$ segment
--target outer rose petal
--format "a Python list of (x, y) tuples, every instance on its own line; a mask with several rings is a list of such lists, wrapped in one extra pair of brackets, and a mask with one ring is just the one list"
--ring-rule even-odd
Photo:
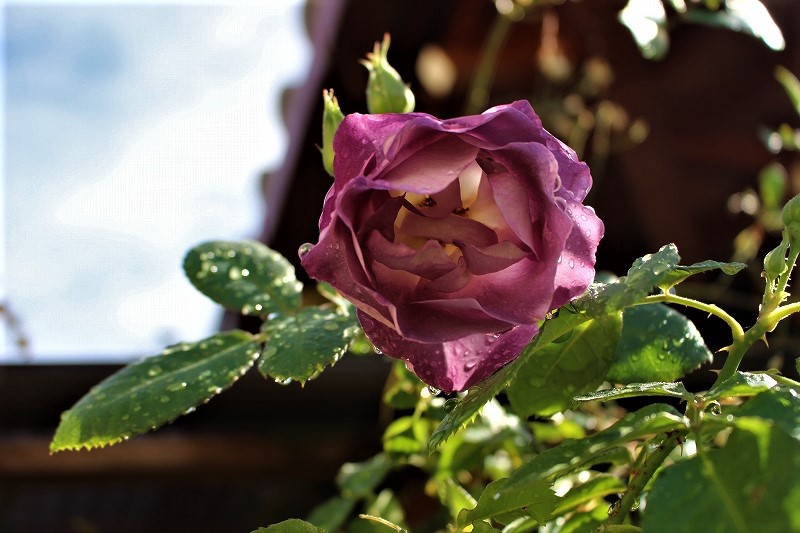
[(498, 369), (516, 358), (538, 331), (537, 325), (518, 326), (499, 334), (477, 334), (469, 335), (454, 341), (438, 343), (426, 343), (411, 341), (402, 337), (398, 333), (359, 311), (358, 315), (364, 331), (376, 347), (383, 352), (402, 359), (410, 366), (412, 371), (426, 383), (447, 393), (464, 390), (488, 377)]

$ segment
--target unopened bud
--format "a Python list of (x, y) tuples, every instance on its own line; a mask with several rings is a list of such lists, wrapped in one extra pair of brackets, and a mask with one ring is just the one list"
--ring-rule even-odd
[(333, 166), (334, 155), (333, 144), (333, 138), (338, 127), (344, 118), (344, 116), (334, 95), (332, 90), (323, 90), (323, 97), (324, 105), (322, 127), (322, 147), (321, 149), (324, 168), (332, 177), (334, 173)]
[(788, 237), (790, 245), (794, 250), (800, 247), (800, 194), (789, 200), (782, 209), (781, 215), (785, 230), (784, 234)]
[(389, 63), (387, 58), (390, 41), (388, 32), (384, 37), (382, 43), (376, 42), (372, 53), (368, 53), (366, 59), (361, 62), (369, 71), (369, 77), (366, 91), (368, 111), (373, 114), (388, 113), (407, 113), (413, 111), (415, 106), (415, 98), (412, 91), (403, 81), (399, 74)]
[(786, 263), (786, 256), (789, 246), (789, 242), (784, 233), (784, 238), (776, 248), (767, 253), (764, 259), (764, 270), (768, 283), (772, 283), (780, 277), (787, 270), (788, 266)]

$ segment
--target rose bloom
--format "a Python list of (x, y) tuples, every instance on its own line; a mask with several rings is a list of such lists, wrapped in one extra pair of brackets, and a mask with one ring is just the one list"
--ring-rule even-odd
[(334, 183), (324, 201), (318, 245), (303, 247), (302, 264), (311, 277), (330, 283), (357, 307), (360, 323), (377, 350), (401, 360), (427, 384), (447, 392), (463, 390), (515, 359), (538, 331), (537, 324), (549, 313), (582, 293), (594, 277), (595, 251), (605, 228), (592, 209), (581, 204), (591, 185), (590, 171), (574, 152), (546, 131), (527, 101), (494, 107), (480, 115), (443, 120), (421, 113), (364, 115), (348, 114), (334, 135)]

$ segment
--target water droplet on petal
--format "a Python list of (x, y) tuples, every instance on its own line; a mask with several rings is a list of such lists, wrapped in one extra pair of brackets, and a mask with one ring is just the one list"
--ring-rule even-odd
[(568, 265), (571, 269), (575, 267), (575, 263), (573, 259), (570, 259)]
[(302, 258), (311, 251), (314, 245), (310, 243), (304, 243), (299, 247), (298, 254), (300, 258)]

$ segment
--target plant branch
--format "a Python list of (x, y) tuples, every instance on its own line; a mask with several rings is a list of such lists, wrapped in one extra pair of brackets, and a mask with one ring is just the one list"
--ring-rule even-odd
[(598, 530), (602, 531), (606, 526), (622, 524), (638, 500), (644, 488), (657, 470), (683, 438), (686, 433), (677, 431), (667, 433), (661, 443), (656, 446), (655, 450), (648, 455), (638, 470), (632, 471), (628, 487), (620, 500), (615, 503), (610, 512), (608, 518)]
[(682, 305), (704, 311), (721, 319), (730, 327), (734, 343), (740, 341), (744, 338), (745, 334), (744, 330), (737, 320), (721, 308), (713, 304), (708, 304), (692, 299), (665, 292), (665, 293), (649, 296), (642, 302), (644, 304), (661, 302)]
[(498, 57), (512, 23), (509, 17), (498, 13), (493, 22), (483, 49), (475, 74), (472, 79), (467, 93), (466, 114), (474, 114), (482, 111), (489, 99), (489, 91), (494, 79), (494, 75)]

